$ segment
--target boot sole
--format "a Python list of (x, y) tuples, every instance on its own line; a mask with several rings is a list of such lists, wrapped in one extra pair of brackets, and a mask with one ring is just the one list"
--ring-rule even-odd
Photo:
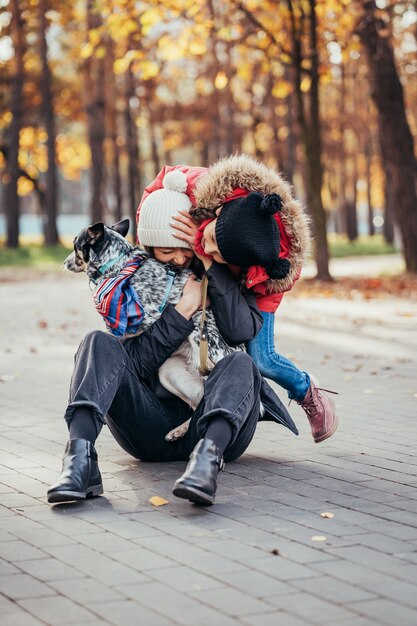
[(173, 488), (172, 493), (177, 497), (188, 500), (194, 503), (206, 505), (213, 505), (215, 496), (211, 496), (199, 490), (194, 487), (183, 485), (178, 485)]
[(102, 495), (104, 491), (102, 483), (101, 485), (90, 486), (85, 492), (67, 491), (57, 491), (52, 493), (48, 495), (47, 499), (49, 503), (63, 503), (67, 502), (85, 500), (86, 498), (95, 497)]

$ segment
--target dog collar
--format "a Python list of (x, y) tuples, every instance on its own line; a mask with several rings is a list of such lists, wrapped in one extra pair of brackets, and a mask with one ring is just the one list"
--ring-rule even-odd
[(119, 261), (126, 256), (127, 256), (127, 253), (123, 253), (116, 258), (111, 260), (104, 264), (99, 268), (98, 267), (98, 272), (102, 275), (109, 269), (112, 267)]

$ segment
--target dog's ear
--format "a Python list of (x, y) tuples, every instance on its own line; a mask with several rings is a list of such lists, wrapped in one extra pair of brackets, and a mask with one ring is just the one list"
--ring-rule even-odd
[(104, 224), (103, 222), (99, 222), (95, 224), (90, 226), (89, 226), (87, 230), (88, 234), (89, 242), (90, 245), (94, 245), (99, 239), (103, 237), (104, 233)]
[(127, 217), (126, 219), (120, 221), (112, 225), (111, 228), (120, 234), (125, 238), (129, 230), (130, 225), (130, 221)]

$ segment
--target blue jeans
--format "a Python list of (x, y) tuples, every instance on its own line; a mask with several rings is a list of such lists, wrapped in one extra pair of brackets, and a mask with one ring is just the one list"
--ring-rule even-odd
[(247, 343), (247, 351), (254, 361), (263, 376), (274, 381), (282, 387), (287, 390), (289, 398), (298, 401), (303, 400), (310, 386), (310, 378), (307, 373), (298, 369), (291, 361), (275, 352), (274, 337), (274, 324), (275, 318), (274, 313), (261, 312), (264, 322), (260, 331), (256, 337)]

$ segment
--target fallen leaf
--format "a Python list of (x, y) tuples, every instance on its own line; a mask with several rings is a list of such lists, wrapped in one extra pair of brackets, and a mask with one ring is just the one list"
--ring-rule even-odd
[(277, 549), (275, 548), (271, 550), (271, 554), (279, 556), (280, 555), (280, 551)]
[(319, 535), (316, 535), (311, 537), (311, 540), (314, 541), (322, 542), (327, 540), (327, 537)]
[(0, 375), (0, 382), (9, 382), (17, 379), (17, 376), (13, 374), (12, 375), (8, 375), (6, 374), (4, 375)]
[(162, 506), (168, 504), (169, 502), (161, 497), (157, 496), (154, 496), (149, 499), (149, 502), (155, 506)]
[(38, 323), (38, 327), (43, 329), (48, 327), (48, 325), (47, 321), (41, 319)]
[(330, 512), (323, 512), (319, 515), (323, 518), (330, 518), (328, 519), (334, 518), (334, 514)]

